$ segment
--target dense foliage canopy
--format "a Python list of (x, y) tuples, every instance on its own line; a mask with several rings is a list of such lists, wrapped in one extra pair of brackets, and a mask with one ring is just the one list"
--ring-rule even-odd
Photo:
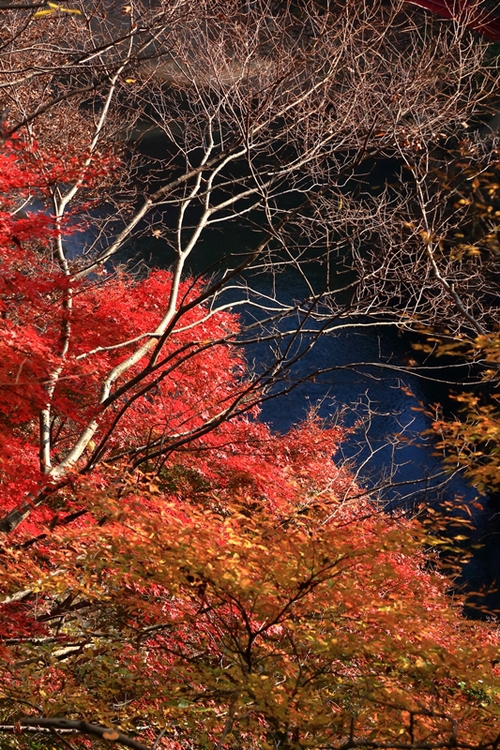
[[(448, 593), (451, 582), (436, 571), (422, 552), (423, 534), (416, 521), (382, 515), (344, 469), (336, 467), (331, 456), (343, 437), (343, 430), (320, 423), (312, 414), (306, 423), (283, 436), (274, 435), (256, 417), (254, 402), (219, 419), (221, 402), (245, 404), (247, 377), (244, 358), (229, 342), (240, 322), (231, 311), (212, 313), (203, 301), (203, 282), (184, 280), (179, 297), (186, 310), (178, 330), (173, 322), (157, 367), (142, 373), (140, 360), (133, 364), (130, 382), (141, 385), (121, 403), (119, 387), (113, 394), (115, 408), (95, 407), (95, 395), (107, 373), (124, 359), (128, 341), (153, 335), (160, 314), (157, 303), (174, 282), (170, 273), (157, 270), (138, 280), (116, 271), (77, 282), (68, 307), (67, 278), (43, 247), (65, 229), (46, 214), (28, 209), (23, 219), (15, 211), (31, 195), (42, 197), (52, 179), (70, 179), (60, 163), (19, 139), (7, 143), (1, 156), (2, 361), (0, 382), (2, 510), (8, 511), (0, 557), (1, 574), (0, 725), (3, 746), (29, 748), (117, 742), (131, 747), (212, 748), (435, 747), (496, 747), (499, 732), (498, 633), (493, 625), (467, 622)], [(95, 419), (94, 440), (87, 443), (80, 457), (54, 478), (45, 463), (38, 425), (50, 399), (51, 447), (59, 466), (81, 424)], [(133, 465), (127, 459), (139, 443), (151, 446), (144, 459)], [(102, 161), (98, 170), (86, 169), (88, 184), (108, 178)], [(163, 435), (180, 435), (171, 451), (156, 451)], [(61, 347), (61, 332), (71, 325), (71, 348)], [(101, 461), (99, 440), (106, 442), (106, 461)]]
[[(492, 390), (486, 405), (476, 394), (459, 397), (470, 407), (466, 420), (435, 420), (452, 462), (466, 467), (481, 488), (498, 484), (498, 331), (495, 302), (498, 273), (496, 145), (477, 129), (497, 102), (500, 70), (496, 55), (470, 29), (496, 33), (493, 21), (476, 3), (417, 2), (452, 19), (443, 24), (403, 2), (186, 0), (125, 5), (77, 0), (68, 7), (52, 3), (2, 5), (0, 84), (10, 107), (2, 116), (0, 179), (0, 745), (18, 750), (122, 746), (143, 750), (283, 750), (497, 748), (500, 743), (499, 631), (495, 623), (466, 621), (453, 579), (441, 573), (439, 549), (464, 540), (459, 518), (444, 544), (438, 514), (428, 509), (431, 533), (404, 513), (385, 515), (349, 469), (331, 460), (347, 432), (311, 413), (304, 423), (280, 436), (259, 420), (259, 404), (274, 391), (292, 389), (291, 367), (323, 335), (334, 335), (347, 326), (390, 326), (422, 335), (431, 353), (465, 352)], [(153, 242), (173, 261), (169, 270), (139, 268), (134, 275), (116, 261), (126, 243), (139, 237)], [(229, 225), (236, 231), (223, 263), (206, 260), (202, 238)], [(301, 279), (307, 298), (289, 301), (279, 292), (279, 271), (285, 267)], [(140, 155), (129, 142), (149, 127), (161, 133), (161, 154)], [(271, 340), (272, 358), (251, 368), (242, 344)], [(85, 255), (75, 258), (67, 239), (83, 230), (90, 236)], [(244, 225), (252, 237), (248, 249), (233, 239)], [(417, 374), (430, 378), (437, 368), (412, 362)], [(307, 273), (313, 261), (322, 269), (319, 286)], [(272, 279), (269, 291), (253, 281), (267, 272)], [(237, 316), (241, 304), (251, 306), (253, 320)], [(381, 184), (375, 182), (381, 166), (391, 166)], [(189, 263), (208, 272), (190, 276)]]

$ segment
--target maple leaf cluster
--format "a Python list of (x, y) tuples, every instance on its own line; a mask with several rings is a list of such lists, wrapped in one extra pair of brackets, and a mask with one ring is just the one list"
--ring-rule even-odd
[[(243, 353), (229, 343), (239, 328), (238, 318), (230, 312), (211, 313), (205, 302), (188, 307), (204, 285), (186, 278), (179, 294), (187, 309), (180, 326), (174, 327), (161, 352), (162, 366), (140, 380), (150, 387), (105, 412), (97, 399), (105, 375), (121, 362), (132, 342), (152, 334), (173, 281), (169, 271), (154, 271), (137, 280), (122, 272), (75, 282), (69, 353), (62, 359), (59, 344), (67, 279), (50, 257), (50, 239), (55, 230), (47, 213), (15, 218), (18, 202), (43, 191), (47, 176), (20, 141), (2, 154), (0, 241), (2, 328), (0, 368), (0, 469), (2, 513), (31, 501), (29, 518), (3, 537), (0, 552), (0, 730), (15, 748), (33, 747), (28, 730), (41, 726), (104, 728), (104, 740), (119, 742), (124, 733), (139, 743), (157, 748), (257, 749), (345, 747), (479, 747), (497, 741), (499, 713), (498, 632), (492, 624), (467, 622), (448, 595), (450, 581), (432, 569), (424, 555), (422, 529), (416, 521), (383, 515), (332, 456), (344, 436), (342, 429), (323, 424), (313, 416), (285, 435), (276, 435), (258, 419), (255, 406), (217, 422), (218, 412), (249, 380)], [(63, 456), (88, 420), (97, 420), (96, 441), (106, 439), (105, 461), (97, 461), (99, 445), (91, 445), (65, 481), (54, 484), (39, 468), (39, 412), (47, 406), (47, 383), (55, 370), (60, 374), (51, 395), (53, 456)], [(184, 430), (196, 437), (176, 449), (131, 465), (128, 459), (145, 442), (153, 447)], [(40, 742), (54, 742), (58, 737), (40, 734)], [(130, 377), (142, 371), (138, 360)]]

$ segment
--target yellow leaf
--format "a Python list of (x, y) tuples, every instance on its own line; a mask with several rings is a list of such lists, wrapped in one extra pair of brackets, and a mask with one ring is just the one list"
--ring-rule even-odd
[(33, 17), (34, 18), (43, 17), (41, 16), (49, 15), (54, 13), (54, 10), (49, 9), (45, 9), (36, 12)]
[(36, 18), (52, 14), (58, 10), (62, 11), (60, 12), (71, 13), (81, 15), (81, 11), (77, 9), (70, 9), (51, 2), (46, 3), (50, 8), (37, 11), (32, 18)]
[(124, 82), (131, 84), (136, 82), (136, 79), (132, 78), (128, 78), (124, 80), (126, 81)]

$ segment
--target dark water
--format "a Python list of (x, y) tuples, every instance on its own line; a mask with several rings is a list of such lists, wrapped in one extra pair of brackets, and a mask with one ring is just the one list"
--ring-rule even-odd
[[(424, 380), (407, 371), (407, 361), (415, 356), (410, 339), (391, 327), (376, 326), (360, 329), (355, 326), (319, 336), (311, 350), (294, 364), (285, 386), (294, 386), (290, 393), (267, 400), (262, 406), (261, 416), (275, 431), (284, 432), (302, 420), (312, 408), (327, 424), (339, 421), (347, 427), (359, 426), (352, 434), (348, 434), (335, 457), (337, 461), (347, 462), (360, 485), (371, 489), (387, 510), (398, 508), (412, 509), (417, 506), (454, 507), (457, 521), (470, 520), (471, 526), (465, 548), (476, 547), (457, 582), (457, 587), (464, 585), (469, 592), (481, 591), (481, 596), (471, 596), (468, 612), (473, 616), (482, 614), (478, 608), (500, 609), (500, 597), (494, 592), (496, 579), (500, 576), (500, 501), (497, 509), (492, 499), (483, 498), (479, 506), (477, 492), (464, 481), (460, 474), (450, 477), (435, 449), (431, 436), (425, 434), (431, 423), (431, 404), (448, 399), (449, 383), (435, 384), (429, 371), (421, 370)], [(266, 274), (251, 278), (252, 286), (260, 294), (275, 294), (285, 303), (306, 297), (306, 287), (293, 271), (289, 270), (276, 277)], [(168, 266), (170, 257), (163, 246), (151, 240), (143, 240), (126, 254), (153, 266)], [(201, 263), (209, 265), (223, 257), (228, 239), (218, 234), (204, 240), (201, 253), (202, 261), (194, 261), (192, 272), (202, 272)], [(274, 357), (271, 344), (260, 343), (246, 347), (248, 366), (257, 368)], [(231, 228), (228, 233), (230, 242), (244, 244), (248, 238), (244, 230)], [(244, 321), (254, 322), (256, 309), (248, 305), (236, 308)], [(436, 374), (444, 380), (462, 379), (464, 372), (449, 369)], [(310, 268), (311, 276), (324, 274), (321, 264)], [(310, 380), (308, 375), (319, 370), (324, 371)], [(239, 293), (232, 291), (226, 299), (237, 298)], [(357, 323), (343, 320), (341, 325)], [(303, 348), (308, 344), (307, 338), (302, 341)]]
[[(342, 449), (343, 457), (359, 469), (362, 480), (374, 487), (384, 484), (380, 498), (393, 505), (420, 500), (433, 503), (444, 493), (446, 498), (475, 498), (476, 494), (460, 477), (452, 478), (443, 489), (444, 469), (433, 448), (430, 438), (421, 434), (430, 427), (430, 418), (423, 413), (438, 396), (434, 382), (419, 379), (406, 371), (406, 361), (414, 355), (410, 340), (399, 334), (396, 327), (371, 325), (366, 318), (358, 329), (355, 320), (342, 319), (339, 331), (320, 335), (309, 352), (293, 365), (286, 387), (298, 383), (289, 394), (276, 397), (263, 403), (261, 417), (277, 431), (283, 432), (304, 418), (312, 407), (326, 422), (339, 419), (349, 427), (360, 421), (360, 429), (348, 437)], [(248, 279), (257, 294), (276, 296), (282, 303), (289, 304), (307, 297), (307, 288), (292, 268), (276, 276), (264, 273)], [(127, 258), (151, 266), (168, 267), (171, 257), (161, 243), (146, 238), (127, 250)], [(229, 239), (215, 234), (203, 242), (190, 270), (196, 274), (223, 256)], [(250, 365), (258, 369), (260, 364), (273, 361), (272, 344), (261, 343), (249, 346), (245, 352)], [(244, 322), (252, 322), (260, 315), (252, 304), (236, 307)], [(321, 264), (311, 264), (307, 274), (310, 280), (320, 284), (325, 271)], [(248, 232), (230, 227), (230, 242), (244, 244), (248, 239)], [(241, 297), (236, 289), (226, 295), (225, 301), (233, 301)], [(305, 349), (315, 336), (303, 337), (300, 346)], [(323, 370), (311, 380), (308, 375)], [(288, 330), (290, 322), (282, 324)]]
[[(287, 382), (281, 385), (292, 389), (289, 393), (264, 401), (260, 417), (276, 431), (284, 432), (302, 420), (312, 408), (325, 423), (340, 422), (348, 428), (357, 425), (357, 429), (348, 434), (335, 457), (336, 461), (347, 462), (359, 485), (371, 489), (386, 509), (452, 505), (459, 520), (470, 515), (472, 526), (467, 546), (482, 544), (465, 567), (462, 577), (470, 591), (494, 587), (496, 578), (500, 578), (500, 504), (491, 499), (484, 500), (482, 510), (477, 503), (477, 493), (458, 474), (450, 478), (433, 446), (432, 438), (425, 434), (431, 423), (429, 412), (434, 401), (447, 401), (450, 384), (436, 385), (429, 370), (421, 370), (422, 379), (406, 370), (407, 361), (414, 357), (411, 340), (391, 326), (366, 326), (370, 321), (340, 320), (343, 327), (336, 332), (302, 338), (300, 345), (306, 350), (314, 338), (314, 346), (292, 366)], [(256, 247), (258, 234), (246, 227), (227, 222), (225, 231), (207, 233), (193, 255), (189, 269), (194, 274), (201, 274), (208, 268), (215, 272), (226, 263), (226, 256)], [(308, 295), (302, 279), (290, 268), (276, 276), (266, 272), (248, 279), (257, 294), (276, 295), (284, 304), (302, 300)], [(138, 267), (169, 267), (173, 259), (166, 243), (146, 235), (127, 247), (116, 260)], [(250, 367), (256, 370), (274, 357), (270, 343), (258, 343), (246, 347), (246, 356)], [(92, 240), (90, 231), (72, 237), (71, 255), (80, 255)], [(307, 271), (311, 282), (319, 287), (323, 284), (325, 271), (321, 263), (312, 263)], [(259, 314), (250, 303), (236, 308), (243, 322), (253, 322)], [(476, 600), (491, 609), (500, 608), (500, 596), (493, 593)], [(436, 375), (445, 382), (463, 378), (463, 373), (446, 370)], [(226, 294), (226, 301), (232, 302), (241, 298), (241, 292), (234, 289)], [(176, 219), (165, 214), (162, 219), (168, 226)]]

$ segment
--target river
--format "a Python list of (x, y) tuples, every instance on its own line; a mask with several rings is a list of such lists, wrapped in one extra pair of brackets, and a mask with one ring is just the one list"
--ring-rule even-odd
[[(497, 550), (497, 509), (491, 499), (479, 504), (477, 494), (458, 474), (450, 478), (435, 451), (431, 437), (426, 432), (432, 424), (428, 412), (435, 401), (448, 401), (448, 384), (437, 385), (427, 371), (421, 371), (423, 379), (408, 371), (407, 364), (414, 356), (410, 338), (395, 327), (386, 326), (356, 327), (351, 319), (353, 327), (320, 336), (311, 349), (292, 368), (288, 385), (297, 384), (289, 393), (266, 401), (262, 404), (261, 416), (275, 431), (284, 432), (301, 420), (312, 409), (327, 423), (340, 421), (348, 428), (358, 427), (347, 434), (334, 460), (347, 463), (360, 485), (371, 490), (386, 510), (413, 509), (418, 505), (438, 507), (442, 505), (453, 506), (458, 517), (470, 515), (473, 525), (467, 545), (483, 544), (463, 569), (463, 578), (470, 592), (491, 586), (500, 574), (500, 554)], [(247, 226), (228, 222), (226, 232), (214, 231), (205, 233), (191, 263), (190, 272), (198, 274), (235, 250), (244, 250), (255, 246), (257, 234)], [(165, 241), (149, 232), (136, 242), (127, 246), (116, 261), (166, 269), (174, 259)], [(262, 294), (277, 295), (284, 304), (304, 299), (308, 293), (302, 279), (289, 267), (282, 274), (263, 273), (252, 277), (252, 287)], [(245, 353), (250, 366), (258, 365), (273, 356), (269, 342), (249, 345)], [(320, 287), (325, 269), (317, 262), (308, 268), (308, 275), (314, 287), (316, 277)], [(481, 604), (500, 610), (500, 596), (493, 593), (476, 600)], [(254, 320), (255, 308), (249, 305), (237, 308), (244, 322)], [(74, 238), (73, 255), (81, 253), (88, 238), (83, 234)], [(440, 374), (441, 379), (453, 381), (454, 372), (450, 370)], [(146, 150), (156, 149), (154, 139), (149, 138)], [(319, 370), (324, 371), (312, 379), (307, 376)], [(225, 300), (232, 302), (229, 292)]]
[[(349, 428), (359, 423), (358, 429), (347, 434), (334, 460), (348, 463), (362, 487), (370, 488), (388, 512), (397, 508), (414, 509), (417, 505), (453, 507), (458, 520), (470, 519), (472, 526), (465, 547), (473, 555), (464, 566), (459, 586), (464, 584), (469, 592), (481, 592), (479, 596), (471, 596), (468, 611), (472, 616), (481, 615), (479, 608), (500, 609), (500, 596), (494, 591), (496, 578), (500, 578), (500, 553), (497, 542), (500, 524), (494, 500), (480, 497), (458, 474), (450, 479), (427, 431), (431, 425), (430, 406), (438, 401), (447, 403), (450, 386), (414, 376), (407, 368), (408, 360), (415, 356), (410, 338), (395, 328), (380, 327), (347, 329), (319, 337), (312, 349), (293, 366), (289, 383), (298, 383), (290, 393), (268, 400), (262, 405), (261, 418), (277, 431), (284, 432), (301, 420), (311, 408), (327, 423), (339, 420)], [(307, 291), (302, 281), (290, 269), (276, 276), (265, 274), (252, 278), (252, 287), (264, 294), (275, 294), (286, 303), (306, 297)], [(232, 227), (225, 235), (214, 233), (204, 238), (200, 254), (205, 267), (218, 260), (235, 241), (245, 244), (248, 240), (245, 229)], [(128, 259), (145, 262), (148, 266), (165, 267), (169, 265), (169, 255), (162, 243), (152, 238), (145, 238), (127, 251)], [(273, 358), (270, 344), (260, 343), (247, 348), (246, 355), (250, 365)], [(245, 322), (255, 320), (255, 309), (249, 306), (237, 309)], [(451, 368), (440, 373), (443, 380), (459, 378)], [(310, 277), (323, 272), (318, 264), (310, 267)], [(311, 379), (307, 375), (318, 370), (330, 370)], [(197, 274), (202, 268), (195, 263), (191, 270)]]

